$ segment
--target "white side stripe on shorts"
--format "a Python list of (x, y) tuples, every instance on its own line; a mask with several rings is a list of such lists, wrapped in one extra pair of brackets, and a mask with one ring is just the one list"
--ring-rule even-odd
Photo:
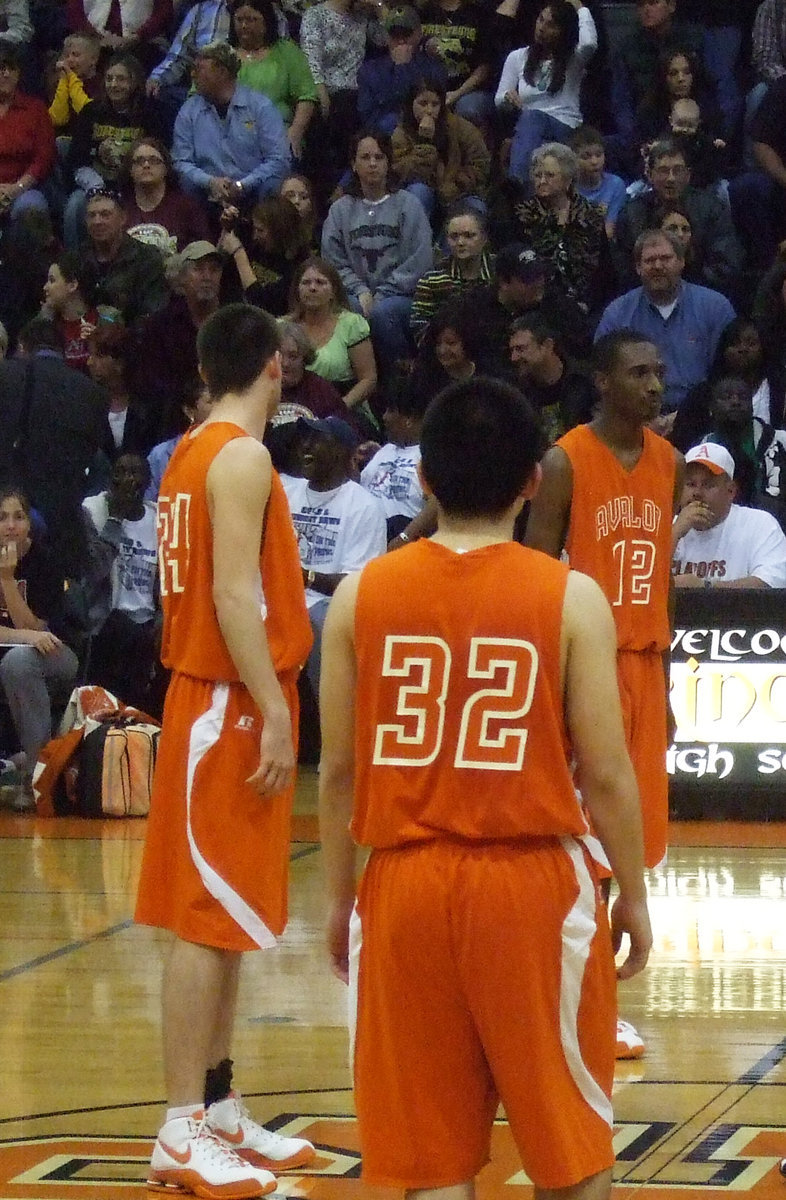
[(357, 1023), (359, 972), (360, 957), (362, 946), (362, 924), (355, 901), (350, 918), (349, 927), (349, 948), (348, 960), (349, 982), (347, 1001), (349, 1044), (349, 1062), (350, 1070), (354, 1078), (354, 1060)]
[(578, 1034), (578, 1012), (584, 973), (596, 927), (595, 912), (595, 887), (579, 843), (572, 837), (561, 838), (561, 844), (573, 863), (579, 888), (579, 894), (573, 907), (568, 913), (562, 926), (562, 960), (560, 1006), (560, 1026), (561, 1040), (569, 1071), (585, 1102), (611, 1127), (613, 1122), (612, 1107), (610, 1101), (587, 1067), (581, 1055)]
[(187, 835), (192, 859), (207, 892), (216, 899), (247, 935), (262, 949), (276, 945), (276, 938), (254, 910), (231, 887), (205, 859), (196, 844), (191, 823), (191, 803), (194, 778), (198, 766), (208, 751), (218, 742), (224, 721), (229, 695), (229, 686), (224, 683), (217, 683), (213, 690), (211, 707), (196, 720), (192, 727), (188, 750), (186, 796), (186, 815)]

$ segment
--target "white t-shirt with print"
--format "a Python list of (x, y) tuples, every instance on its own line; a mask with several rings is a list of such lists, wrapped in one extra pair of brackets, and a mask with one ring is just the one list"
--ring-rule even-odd
[(385, 508), (386, 517), (403, 516), (411, 519), (418, 515), (423, 507), (424, 497), (417, 473), (417, 468), (421, 457), (420, 446), (416, 444), (402, 447), (388, 442), (378, 450), (361, 473), (360, 480), (362, 486), (381, 500)]
[[(297, 537), (301, 564), (304, 568), (327, 574), (344, 574), (359, 570), (368, 562), (386, 551), (386, 516), (382, 502), (354, 481), (347, 481), (331, 491), (321, 492), (312, 490), (305, 478), (281, 475), (287, 496)], [(306, 601), (309, 608), (326, 597), (322, 593), (306, 588)]]
[[(155, 584), (157, 564), (156, 507), (154, 503), (144, 501), (144, 516), (137, 521), (123, 520), (118, 552), (112, 567), (112, 609), (125, 612), (135, 623), (145, 623), (155, 617)], [(100, 535), (108, 518), (107, 493), (103, 492), (83, 499), (83, 505)]]
[(712, 581), (732, 581), (754, 576), (772, 587), (786, 587), (786, 537), (776, 519), (767, 512), (738, 505), (732, 505), (729, 515), (718, 525), (706, 531), (691, 530), (678, 541), (673, 557), (672, 570), (674, 575), (691, 574)]

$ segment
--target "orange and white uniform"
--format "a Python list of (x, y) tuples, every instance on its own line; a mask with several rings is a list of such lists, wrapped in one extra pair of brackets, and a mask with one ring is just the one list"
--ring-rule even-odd
[[(236, 425), (216, 422), (202, 425), (181, 440), (164, 475), (158, 504), (159, 568), (164, 619), (161, 661), (174, 672), (166, 700), (135, 918), (138, 922), (168, 928), (184, 940), (238, 952), (271, 945), (286, 925), (288, 863), (292, 790), (265, 799), (245, 783), (258, 767), (262, 717), (235, 668), (219, 627), (213, 600), (213, 533), (207, 504), (206, 477), (214, 458), (229, 441), (249, 435)], [(260, 599), (272, 661), (292, 713), (293, 737), (297, 745), (297, 675), (312, 645), (296, 541), (283, 486), (274, 472), (260, 550)]]
[(610, 602), (617, 630), (618, 674), (628, 748), (635, 770), (640, 793), (647, 867), (657, 865), (666, 853), (668, 810), (666, 683), (664, 679), (662, 654), (670, 645), (668, 606), (671, 565), (671, 532), (675, 478), (674, 448), (645, 427), (643, 452), (633, 470), (628, 470), (586, 424), (570, 430), (557, 443), (570, 458), (573, 474), (571, 513), (565, 548), (571, 566), (595, 579)]
[(360, 578), (354, 630), (357, 665), (354, 838), (373, 850), (361, 882), (351, 936), (351, 963), (357, 995), (354, 1067), (364, 1178), (371, 1183), (412, 1189), (448, 1186), (473, 1177), (488, 1159), (492, 1124), (500, 1098), (528, 1174), (539, 1187), (565, 1187), (609, 1167), (613, 1161), (610, 1100), (614, 1055), (615, 976), (608, 926), (591, 861), (581, 842), (587, 826), (572, 783), (560, 672), (560, 628), (568, 570), (564, 565), (510, 542), (460, 554), (424, 539), (367, 565)]

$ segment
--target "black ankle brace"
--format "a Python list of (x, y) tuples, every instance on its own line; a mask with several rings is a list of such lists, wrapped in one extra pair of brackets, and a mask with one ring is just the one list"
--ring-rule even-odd
[(215, 1067), (207, 1069), (205, 1077), (205, 1090), (204, 1101), (206, 1110), (211, 1104), (226, 1098), (231, 1090), (233, 1060), (226, 1058)]

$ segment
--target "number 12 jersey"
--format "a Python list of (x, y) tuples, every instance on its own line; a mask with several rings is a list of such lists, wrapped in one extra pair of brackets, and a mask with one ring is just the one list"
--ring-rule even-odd
[(573, 472), (573, 488), (570, 518), (565, 547), (571, 567), (596, 579), (612, 607), (619, 650), (665, 650), (670, 644), (668, 601), (671, 565), (671, 533), (675, 476), (674, 448), (662, 438), (645, 428), (642, 454), (633, 469), (629, 471), (586, 424), (572, 429), (556, 443), (569, 457)]

